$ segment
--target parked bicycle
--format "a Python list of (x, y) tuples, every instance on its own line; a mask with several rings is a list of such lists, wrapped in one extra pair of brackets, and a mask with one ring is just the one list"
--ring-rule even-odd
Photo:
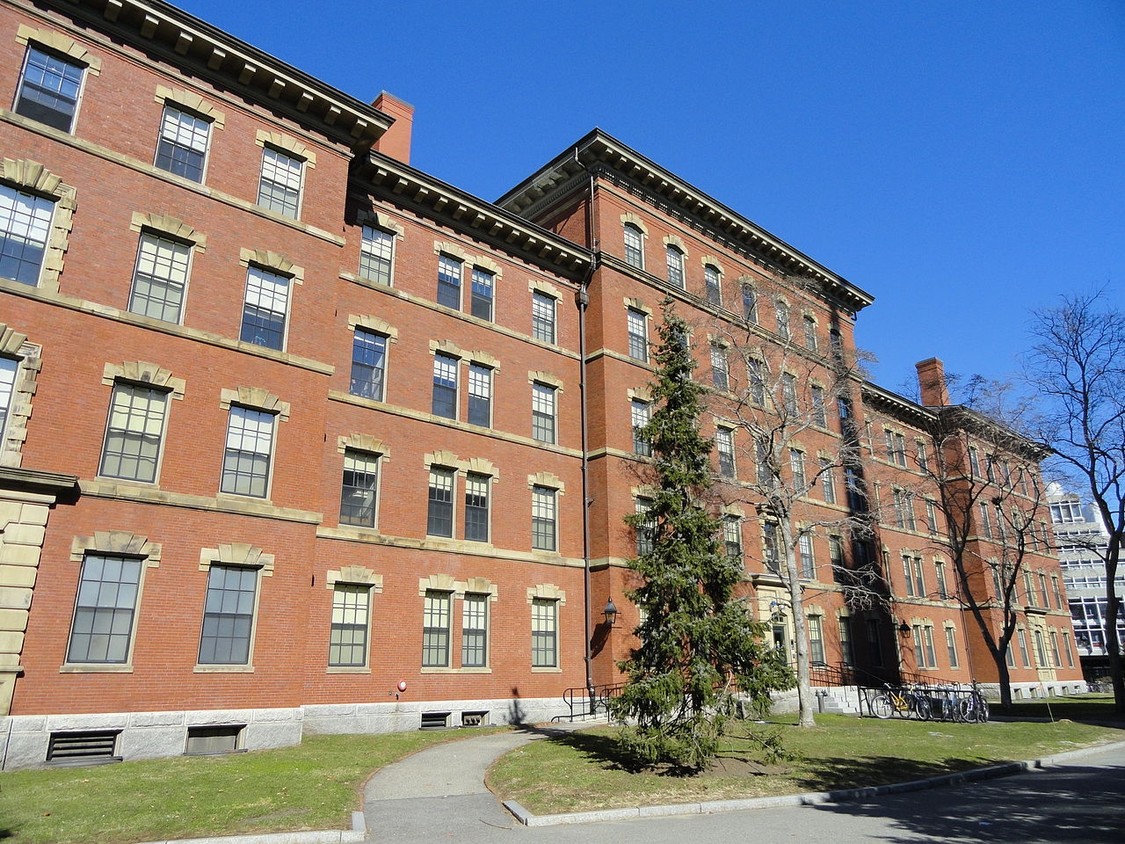
[(911, 687), (898, 689), (884, 683), (884, 690), (875, 695), (870, 702), (871, 711), (877, 718), (886, 719), (896, 715), (904, 718), (915, 717), (921, 720), (929, 720), (931, 716), (931, 709), (929, 697), (923, 692)]

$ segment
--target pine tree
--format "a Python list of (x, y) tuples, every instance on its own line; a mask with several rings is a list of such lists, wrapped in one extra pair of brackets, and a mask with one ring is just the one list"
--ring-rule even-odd
[(667, 763), (696, 771), (712, 760), (730, 717), (748, 711), (758, 716), (769, 707), (769, 691), (791, 686), (791, 675), (775, 651), (764, 644), (764, 626), (749, 619), (744, 603), (733, 598), (733, 589), (743, 576), (741, 562), (724, 554), (719, 542), (720, 522), (715, 506), (709, 506), (711, 441), (700, 434), (703, 388), (691, 379), (694, 363), (687, 347), (686, 325), (666, 300), (656, 353), (655, 412), (640, 433), (652, 445), (652, 500), (647, 511), (626, 517), (635, 530), (646, 533), (645, 551), (629, 563), (642, 582), (628, 597), (640, 608), (642, 621), (636, 631), (640, 643), (620, 666), (627, 676), (626, 686), (614, 703), (614, 714), (633, 725), (621, 734), (625, 749), (643, 764)]

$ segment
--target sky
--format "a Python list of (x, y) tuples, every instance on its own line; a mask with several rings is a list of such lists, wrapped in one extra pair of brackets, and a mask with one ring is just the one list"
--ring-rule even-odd
[(491, 201), (597, 126), (875, 296), (874, 304), (858, 314), (857, 343), (876, 357), (871, 378), (886, 388), (912, 394), (915, 362), (937, 355), (950, 373), (1005, 379), (1018, 373), (1033, 309), (1055, 306), (1062, 294), (1103, 287), (1112, 304), (1125, 308), (1125, 0), (957, 0), (742, 2), (534, 2), (362, 2), (336, 0), (178, 0), (187, 11), (365, 102), (386, 90), (415, 106), (411, 165)]

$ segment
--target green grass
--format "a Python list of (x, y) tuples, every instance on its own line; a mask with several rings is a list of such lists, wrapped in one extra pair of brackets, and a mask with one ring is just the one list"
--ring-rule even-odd
[(1115, 711), (1113, 694), (1092, 693), (1087, 695), (1054, 697), (1029, 701), (1015, 701), (1010, 712), (1002, 712), (996, 703), (992, 704), (994, 714), (1016, 717), (1043, 718), (1058, 720), (1065, 719), (1088, 722), (1098, 722), (1125, 725), (1125, 716)]
[(744, 743), (728, 748), (713, 771), (686, 778), (659, 772), (630, 772), (616, 747), (614, 727), (591, 730), (532, 743), (505, 756), (489, 771), (489, 784), (499, 797), (516, 800), (536, 814), (776, 795), (889, 783), (949, 773), (1004, 761), (1016, 761), (1125, 738), (1120, 730), (1066, 721), (1052, 724), (1022, 722), (971, 724), (866, 719), (821, 715), (816, 728), (806, 730), (776, 719), (785, 747), (795, 758), (772, 765), (761, 764)]
[(314, 736), (297, 747), (222, 756), (173, 758), (76, 768), (58, 768), (0, 773), (0, 838), (30, 844), (41, 842), (130, 842), (241, 833), (350, 828), (350, 812), (361, 808), (361, 788), (374, 770), (438, 742), (479, 735), (481, 731), (415, 732), (370, 736)]

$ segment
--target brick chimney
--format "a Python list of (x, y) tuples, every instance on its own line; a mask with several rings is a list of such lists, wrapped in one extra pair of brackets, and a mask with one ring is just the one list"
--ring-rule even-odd
[(928, 407), (947, 406), (951, 403), (944, 371), (943, 361), (935, 357), (916, 363), (916, 367), (920, 389), (921, 399), (921, 404)]
[(377, 109), (394, 118), (394, 123), (373, 146), (375, 150), (409, 165), (414, 107), (384, 90), (372, 104)]

